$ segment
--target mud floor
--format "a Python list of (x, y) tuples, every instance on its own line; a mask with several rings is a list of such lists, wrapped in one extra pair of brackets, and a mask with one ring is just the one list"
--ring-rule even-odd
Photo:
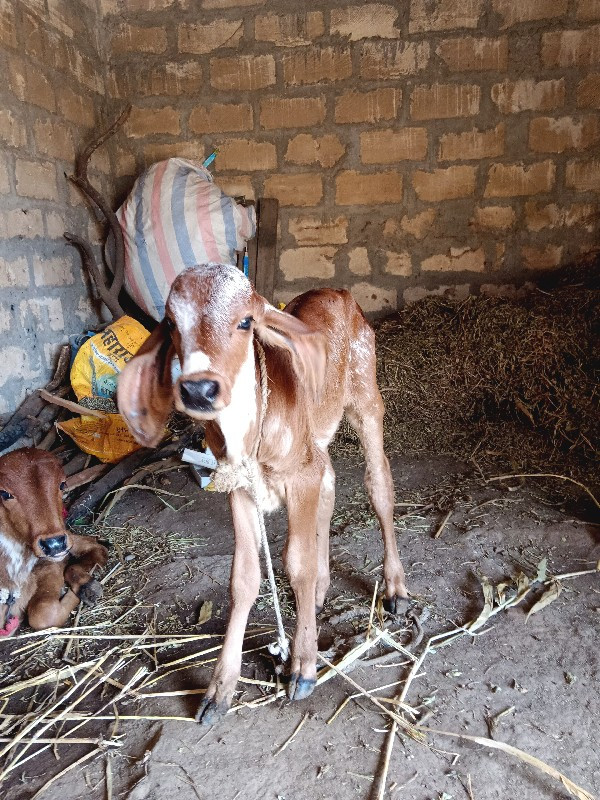
[[(390, 720), (365, 696), (350, 700), (331, 722), (342, 701), (357, 691), (339, 676), (317, 688), (309, 699), (293, 704), (284, 699), (258, 706), (240, 705), (272, 692), (259, 682), (273, 681), (273, 663), (263, 647), (272, 637), (256, 633), (274, 621), (266, 588), (251, 615), (242, 675), (259, 683), (239, 684), (238, 707), (213, 728), (200, 728), (191, 720), (202, 695), (188, 692), (207, 686), (211, 665), (198, 666), (194, 653), (219, 644), (227, 613), (227, 587), (233, 542), (225, 497), (200, 490), (186, 469), (157, 476), (151, 489), (126, 490), (106, 521), (101, 533), (113, 543), (110, 566), (121, 565), (107, 580), (101, 606), (80, 616), (81, 636), (67, 656), (77, 664), (120, 642), (100, 635), (139, 636), (149, 629), (156, 633), (202, 633), (216, 637), (189, 644), (132, 650), (126, 666), (76, 707), (91, 713), (104, 706), (107, 719), (88, 721), (75, 735), (99, 742), (50, 746), (9, 773), (0, 788), (3, 800), (26, 800), (70, 765), (92, 754), (43, 790), (44, 800), (127, 798), (131, 800), (213, 800), (340, 800), (377, 797), (374, 780), (380, 769)], [(600, 574), (561, 579), (562, 591), (555, 601), (526, 619), (538, 590), (522, 604), (494, 616), (474, 635), (465, 635), (426, 658), (405, 699), (427, 728), (495, 739), (513, 745), (551, 765), (593, 795), (600, 793), (600, 719), (599, 678)], [(456, 628), (477, 617), (483, 608), (482, 576), (495, 584), (521, 573), (533, 578), (546, 557), (548, 577), (593, 569), (600, 558), (600, 526), (585, 492), (558, 481), (515, 480), (486, 483), (472, 467), (444, 459), (396, 459), (392, 462), (398, 506), (398, 542), (416, 612), (421, 615), (424, 638), (414, 649), (418, 656), (430, 636)], [(384, 797), (418, 800), (551, 800), (570, 796), (558, 781), (507, 754), (454, 737), (430, 734), (425, 745), (398, 734), (391, 755)], [(337, 463), (337, 502), (331, 541), (332, 584), (321, 620), (319, 648), (336, 660), (367, 630), (375, 580), (381, 580), (381, 543), (363, 491), (361, 467)], [(67, 640), (56, 636), (26, 638), (27, 628), (13, 641), (0, 643), (3, 662), (0, 685), (4, 687), (62, 665)], [(348, 676), (381, 699), (396, 695), (411, 663), (398, 651), (373, 664), (367, 661), (390, 653), (378, 645), (356, 662)], [(82, 678), (82, 670), (47, 684), (13, 693), (1, 709), (2, 748), (15, 732), (5, 732), (12, 717), (40, 707)], [(113, 699), (141, 666), (161, 678), (113, 704)], [(273, 553), (281, 552), (286, 518), (279, 513), (267, 519)], [(275, 567), (283, 593), (286, 627), (293, 629), (293, 604), (277, 558)], [(405, 618), (383, 620), (401, 643), (411, 640), (411, 625)], [(50, 735), (66, 736), (75, 721), (50, 728)], [(188, 655), (189, 659), (166, 670), (160, 666)], [(110, 738), (121, 746), (102, 748)]]

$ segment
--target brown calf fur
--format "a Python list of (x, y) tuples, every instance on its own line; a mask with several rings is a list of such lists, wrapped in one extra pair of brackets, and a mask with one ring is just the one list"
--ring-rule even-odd
[[(37, 630), (64, 625), (70, 614), (80, 603), (93, 604), (103, 595), (101, 585), (90, 575), (94, 565), (103, 566), (107, 560), (107, 550), (94, 539), (70, 533), (64, 526), (62, 493), (65, 478), (61, 465), (55, 457), (43, 450), (25, 448), (0, 456), (0, 635), (9, 635), (17, 630), (26, 612), (30, 626)], [(69, 588), (61, 598), (65, 584)]]
[[(374, 334), (349, 292), (329, 289), (313, 290), (293, 300), (282, 313), (269, 304), (234, 266), (210, 264), (187, 269), (176, 278), (167, 301), (165, 318), (120, 375), (118, 391), (119, 408), (138, 442), (151, 447), (159, 442), (172, 406), (205, 424), (207, 442), (221, 464), (238, 473), (256, 453), (262, 511), (271, 511), (284, 502), (288, 512), (288, 534), (283, 560), (296, 598), (297, 622), (292, 648), (289, 696), (296, 701), (311, 694), (316, 680), (317, 635), (315, 613), (323, 603), (329, 584), (329, 526), (334, 504), (334, 474), (327, 450), (344, 413), (357, 431), (365, 451), (366, 465), (365, 482), (383, 533), (386, 607), (395, 612), (407, 596), (403, 569), (398, 556), (393, 523), (394, 497), (390, 468), (383, 450), (383, 403), (376, 383)], [(207, 725), (229, 708), (240, 671), (244, 630), (260, 584), (258, 514), (247, 483), (241, 480), (229, 493), (235, 536), (235, 548), (231, 579), (231, 611), (224, 644), (197, 719)], [(257, 339), (265, 349), (269, 396), (261, 429), (261, 388)], [(173, 384), (170, 363), (175, 352), (181, 364), (182, 375)]]

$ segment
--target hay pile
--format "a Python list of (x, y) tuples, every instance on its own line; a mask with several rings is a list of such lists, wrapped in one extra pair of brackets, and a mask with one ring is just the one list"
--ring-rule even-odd
[[(483, 442), (517, 464), (570, 453), (587, 461), (600, 454), (600, 332), (599, 289), (582, 286), (556, 287), (551, 291), (535, 290), (519, 300), (474, 296), (462, 301), (433, 296), (410, 306), (377, 327), (378, 379), (386, 406), (385, 441), (388, 452), (426, 451), (466, 458)], [(337, 446), (343, 451), (356, 445), (348, 427), (343, 429)]]

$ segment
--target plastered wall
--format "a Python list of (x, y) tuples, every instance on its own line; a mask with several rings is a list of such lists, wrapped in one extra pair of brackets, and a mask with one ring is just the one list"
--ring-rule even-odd
[[(106, 108), (102, 29), (95, 0), (48, 0), (0, 0), (0, 155), (0, 419), (19, 404), (28, 389), (45, 384), (52, 371), (57, 349), (69, 334), (78, 333), (98, 319), (81, 271), (79, 255), (62, 239), (65, 229), (98, 243), (101, 232), (79, 194), (64, 178), (73, 170), (75, 150), (97, 126)], [(94, 160), (90, 173), (99, 187), (110, 186), (111, 164), (104, 153)]]

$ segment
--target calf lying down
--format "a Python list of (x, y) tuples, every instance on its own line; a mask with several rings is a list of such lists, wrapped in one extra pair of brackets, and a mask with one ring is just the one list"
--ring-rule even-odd
[[(349, 292), (329, 289), (313, 290), (293, 300), (282, 313), (269, 304), (234, 266), (207, 264), (185, 270), (173, 281), (163, 321), (120, 375), (118, 394), (119, 409), (139, 443), (152, 447), (160, 441), (172, 406), (205, 424), (207, 442), (219, 461), (238, 477), (229, 494), (235, 537), (235, 549), (231, 577), (231, 612), (223, 647), (197, 718), (207, 725), (229, 708), (240, 672), (243, 637), (250, 610), (258, 594), (260, 580), (258, 515), (248, 483), (239, 477), (251, 458), (258, 475), (261, 510), (270, 511), (285, 503), (288, 515), (288, 534), (283, 558), (296, 601), (297, 621), (292, 650), (289, 696), (296, 701), (311, 694), (316, 682), (317, 636), (315, 612), (323, 605), (329, 584), (329, 526), (334, 504), (334, 475), (327, 448), (345, 413), (364, 447), (366, 464), (365, 483), (383, 533), (386, 607), (393, 612), (407, 594), (403, 569), (398, 555), (393, 523), (394, 499), (390, 468), (383, 449), (383, 403), (376, 383), (374, 334)], [(260, 360), (262, 349), (266, 365), (268, 398), (265, 412), (261, 395)], [(173, 384), (170, 364), (177, 353), (183, 371)]]
[(64, 526), (62, 492), (65, 487), (65, 476), (57, 459), (48, 452), (31, 448), (24, 448), (0, 457), (0, 637), (14, 633), (27, 613), (29, 623), (35, 630), (64, 625), (70, 614), (80, 603), (93, 604), (102, 594), (101, 585), (90, 575), (94, 565), (104, 566), (108, 550), (93, 539), (70, 533)]

